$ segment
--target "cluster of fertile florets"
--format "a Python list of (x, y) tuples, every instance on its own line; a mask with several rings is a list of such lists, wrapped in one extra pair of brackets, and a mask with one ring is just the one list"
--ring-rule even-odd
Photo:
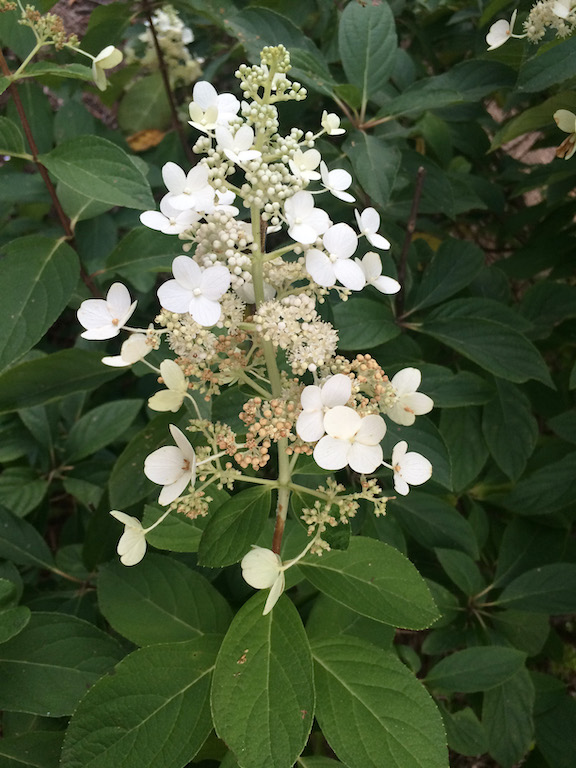
[[(173, 87), (188, 85), (197, 80), (201, 73), (201, 65), (203, 60), (193, 58), (187, 46), (195, 40), (192, 30), (184, 24), (177, 11), (170, 5), (166, 5), (154, 11), (151, 17), (159, 47), (160, 47), (170, 82)], [(145, 21), (146, 30), (138, 36), (137, 40), (126, 47), (126, 60), (128, 64), (138, 62), (144, 70), (157, 71), (159, 67), (158, 58), (151, 29), (150, 22)]]
[(500, 20), (492, 24), (486, 39), (489, 46), (488, 50), (492, 50), (501, 46), (511, 38), (526, 38), (535, 44), (543, 39), (548, 29), (554, 30), (557, 37), (566, 38), (576, 30), (576, 4), (574, 0), (538, 0), (532, 7), (526, 19), (523, 24), (524, 34), (514, 34), (514, 26), (518, 10), (514, 11), (509, 21), (505, 20)]
[[(401, 441), (392, 450), (391, 464), (385, 461), (381, 443), (386, 432), (385, 417), (407, 427), (432, 408), (432, 399), (419, 392), (420, 372), (412, 367), (399, 372), (390, 380), (374, 358), (361, 354), (351, 361), (337, 355), (338, 331), (318, 315), (317, 306), (331, 291), (344, 298), (369, 287), (385, 294), (395, 294), (401, 287), (393, 278), (382, 275), (382, 257), (373, 249), (354, 259), (362, 237), (375, 249), (387, 250), (391, 244), (379, 233), (380, 217), (376, 209), (355, 210), (355, 226), (333, 221), (317, 202), (319, 195), (329, 193), (342, 203), (354, 203), (351, 175), (344, 169), (328, 169), (314, 143), (320, 135), (337, 136), (343, 133), (338, 116), (324, 112), (318, 134), (296, 128), (281, 136), (275, 102), (303, 99), (306, 90), (288, 79), (289, 57), (283, 46), (263, 49), (261, 65), (238, 69), (245, 103), (230, 94), (219, 94), (209, 83), (197, 82), (189, 108), (190, 124), (202, 134), (194, 149), (202, 158), (189, 172), (170, 162), (161, 170), (167, 190), (158, 210), (141, 214), (143, 225), (181, 239), (185, 253), (172, 261), (173, 278), (159, 286), (158, 295), (162, 310), (156, 319), (162, 330), (127, 329), (141, 341), (120, 355), (118, 365), (142, 361), (157, 373), (162, 389), (147, 401), (151, 410), (179, 412), (184, 406), (196, 413), (189, 429), (196, 434), (196, 449), (175, 425), (170, 427), (174, 444), (156, 450), (145, 461), (144, 472), (151, 481), (162, 486), (158, 504), (192, 517), (205, 513), (204, 490), (211, 484), (232, 489), (237, 481), (268, 484), (277, 489), (286, 510), (288, 493), (303, 489), (292, 480), (302, 462), (313, 460), (325, 471), (346, 470), (358, 485), (351, 492), (331, 477), (310, 492), (316, 500), (302, 512), (312, 540), (299, 557), (285, 563), (272, 551), (256, 546), (241, 563), (248, 583), (271, 590), (266, 610), (270, 610), (283, 588), (285, 570), (310, 551), (320, 554), (330, 546), (323, 536), (328, 527), (347, 523), (357, 512), (361, 501), (370, 503), (377, 514), (383, 514), (388, 497), (372, 475), (384, 467), (392, 470), (395, 492), (402, 494), (431, 477), (431, 464)], [(104, 339), (116, 337), (135, 309), (126, 287), (114, 283), (105, 300), (87, 300), (78, 311), (85, 338)], [(247, 396), (238, 416), (241, 428), (206, 421), (194, 396), (198, 391), (208, 400), (230, 384), (239, 383)], [(144, 555), (146, 531), (136, 519), (114, 513), (127, 526), (119, 548), (123, 563), (134, 564)], [(165, 339), (176, 359), (164, 359), (156, 369), (141, 338)], [(266, 248), (267, 235), (284, 231), (284, 244), (273, 250)], [(269, 479), (272, 455), (277, 454), (278, 480)], [(268, 477), (257, 480), (252, 473), (266, 467)]]
[[(33, 5), (27, 5), (25, 8), (19, 23), (32, 29), (36, 37), (45, 44), (52, 43), (57, 50), (61, 50), (66, 45), (73, 46), (77, 46), (79, 41), (76, 35), (67, 33), (62, 18), (56, 14), (50, 13), (42, 14)], [(11, 8), (5, 8), (5, 10), (11, 10)]]

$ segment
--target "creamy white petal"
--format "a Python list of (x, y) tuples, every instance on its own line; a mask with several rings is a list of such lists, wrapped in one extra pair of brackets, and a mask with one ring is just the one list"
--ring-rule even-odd
[(375, 413), (362, 418), (361, 424), (355, 435), (355, 441), (367, 445), (378, 445), (383, 438), (386, 432), (386, 424), (383, 418)]
[(391, 243), (385, 238), (379, 234), (375, 232), (367, 232), (366, 236), (371, 245), (382, 250), (387, 250), (391, 248)]
[(399, 282), (387, 276), (380, 276), (368, 282), (383, 294), (390, 295), (396, 294), (401, 288), (401, 286)]
[(200, 285), (203, 295), (207, 298), (213, 301), (218, 301), (230, 286), (231, 280), (231, 276), (229, 271), (224, 265), (215, 265), (204, 270), (201, 276)]
[(394, 488), (397, 493), (404, 496), (408, 494), (410, 489), (408, 483), (397, 473), (395, 473), (393, 483), (394, 481)]
[(269, 549), (253, 545), (252, 549), (244, 556), (241, 562), (242, 574), (244, 579), (248, 584), (256, 589), (265, 589), (273, 586), (281, 572), (282, 560), (276, 553)]
[(399, 464), (406, 453), (408, 445), (406, 441), (401, 441), (395, 445), (392, 452), (392, 457), (391, 462), (393, 466)]
[(323, 385), (321, 391), (321, 401), (323, 405), (329, 408), (346, 405), (351, 395), (352, 385), (351, 379), (343, 374), (336, 374), (328, 379)]
[(174, 360), (166, 359), (160, 365), (160, 372), (166, 388), (176, 390), (181, 393), (187, 390), (186, 378), (182, 369)]
[(560, 109), (555, 112), (553, 116), (558, 128), (563, 131), (568, 133), (572, 133), (576, 132), (576, 114), (564, 109)]
[(221, 314), (221, 307), (219, 303), (201, 295), (199, 296), (192, 296), (190, 300), (189, 309), (190, 314), (196, 322), (205, 327), (212, 327), (219, 321)]
[(166, 282), (158, 289), (157, 294), (160, 303), (163, 308), (176, 313), (183, 314), (189, 311), (190, 301), (193, 294), (189, 289), (183, 288), (177, 280), (173, 279)]
[(166, 411), (177, 412), (181, 407), (184, 400), (184, 393), (167, 389), (156, 393), (148, 399), (148, 407), (155, 411), (162, 412), (168, 412)]
[(195, 450), (184, 433), (179, 428), (172, 424), (169, 426), (170, 432), (177, 446), (180, 450), (184, 458), (187, 459), (191, 466), (191, 470), (195, 473), (196, 459)]
[(111, 510), (109, 514), (126, 526), (131, 527), (138, 529), (142, 529), (142, 525), (139, 519), (117, 510)]
[(160, 485), (170, 485), (179, 479), (186, 470), (184, 465), (185, 460), (181, 450), (175, 446), (163, 446), (146, 457), (144, 464), (144, 474), (153, 482)]
[(329, 288), (334, 286), (336, 281), (336, 277), (333, 265), (328, 256), (322, 252), (316, 249), (311, 249), (306, 254), (306, 258), (305, 262), (307, 271), (318, 285)]
[(351, 440), (360, 428), (362, 422), (362, 418), (356, 411), (349, 407), (340, 405), (332, 408), (327, 411), (324, 416), (324, 428), (328, 435), (334, 438), (345, 440)]
[(393, 376), (391, 383), (399, 396), (415, 392), (421, 384), (421, 371), (413, 367), (409, 367), (401, 370)]
[(428, 459), (421, 455), (415, 452), (407, 452), (400, 463), (400, 474), (403, 479), (411, 485), (420, 485), (427, 481), (432, 476), (432, 466)]
[(160, 505), (164, 506), (169, 504), (182, 495), (184, 491), (191, 482), (191, 478), (189, 474), (185, 473), (173, 483), (164, 486), (159, 496), (158, 501)]
[(355, 262), (350, 259), (340, 259), (334, 263), (333, 268), (336, 277), (340, 283), (350, 290), (358, 291), (363, 289), (366, 285), (366, 281), (364, 273), (360, 266)]
[(323, 422), (323, 414), (321, 410), (304, 410), (299, 416), (296, 423), (296, 431), (299, 437), (306, 442), (317, 442), (325, 433)]
[(186, 175), (183, 170), (175, 162), (167, 162), (162, 169), (162, 175), (165, 186), (170, 192), (177, 193), (181, 191), (184, 187), (186, 182)]
[(321, 410), (323, 406), (322, 390), (319, 386), (309, 385), (304, 388), (301, 394), (301, 405), (304, 410)]
[(197, 104), (204, 110), (216, 102), (218, 94), (214, 86), (206, 81), (199, 81), (194, 85), (193, 92), (193, 101)]
[(351, 227), (344, 223), (339, 223), (330, 227), (323, 236), (323, 243), (325, 248), (331, 253), (337, 255), (339, 259), (343, 259), (348, 258), (353, 255), (357, 247), (358, 241), (357, 235)]
[(266, 601), (262, 615), (268, 615), (284, 591), (285, 587), (285, 575), (283, 571), (278, 574), (278, 576), (273, 584)]
[(174, 277), (180, 285), (188, 290), (193, 290), (200, 286), (202, 272), (200, 267), (192, 258), (182, 255), (175, 258), (172, 263), (172, 270)]
[(372, 474), (381, 465), (383, 458), (382, 448), (378, 445), (367, 445), (355, 442), (351, 446), (348, 456), (348, 464), (353, 471), (364, 474)]
[(140, 562), (143, 558), (146, 552), (147, 544), (145, 536), (143, 532), (132, 529), (127, 529), (121, 537), (117, 546), (117, 552), (120, 557), (121, 563), (126, 566), (133, 566)]
[(338, 470), (344, 468), (348, 462), (348, 456), (351, 445), (348, 440), (340, 440), (326, 435), (320, 439), (315, 448), (313, 454), (314, 459), (321, 468), (329, 470)]

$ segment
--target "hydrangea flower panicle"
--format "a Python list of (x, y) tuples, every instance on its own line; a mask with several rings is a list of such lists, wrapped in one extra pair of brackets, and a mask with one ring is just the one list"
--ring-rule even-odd
[(83, 301), (77, 312), (77, 317), (82, 326), (87, 329), (81, 334), (82, 338), (93, 340), (103, 340), (113, 338), (117, 336), (135, 310), (137, 302), (131, 303), (131, 298), (128, 289), (121, 283), (117, 282), (112, 284), (105, 299), (90, 299)]

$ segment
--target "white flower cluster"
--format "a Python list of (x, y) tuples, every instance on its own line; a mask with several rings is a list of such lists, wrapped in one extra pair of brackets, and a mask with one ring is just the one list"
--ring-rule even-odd
[[(157, 9), (152, 13), (152, 21), (156, 35), (166, 66), (171, 86), (176, 87), (188, 85), (197, 80), (201, 73), (201, 65), (204, 60), (193, 58), (187, 46), (195, 40), (192, 30), (184, 24), (177, 11), (171, 5), (167, 4)], [(126, 45), (126, 57), (128, 65), (137, 61), (141, 67), (149, 71), (156, 71), (158, 67), (158, 59), (149, 22), (145, 22), (146, 30), (138, 36), (137, 40)]]
[(488, 50), (493, 50), (501, 46), (511, 38), (526, 38), (535, 43), (540, 41), (545, 35), (547, 29), (554, 29), (558, 38), (564, 38), (573, 33), (576, 28), (576, 0), (537, 0), (532, 7), (526, 19), (523, 24), (524, 34), (515, 34), (513, 30), (518, 10), (513, 11), (510, 21), (500, 20), (492, 24), (486, 38), (488, 45)]
[[(193, 150), (203, 158), (188, 172), (170, 161), (161, 169), (166, 191), (158, 210), (141, 213), (142, 225), (182, 239), (185, 253), (172, 260), (172, 277), (157, 290), (162, 309), (156, 320), (163, 330), (130, 328), (126, 324), (135, 309), (127, 289), (116, 282), (105, 299), (87, 299), (77, 312), (87, 340), (113, 339), (123, 328), (132, 334), (117, 357), (104, 359), (110, 365), (130, 365), (158, 346), (164, 333), (177, 359), (164, 359), (155, 370), (162, 388), (147, 401), (151, 410), (177, 412), (186, 405), (197, 411), (191, 429), (204, 435), (207, 444), (194, 448), (176, 425), (169, 427), (175, 444), (156, 449), (144, 462), (145, 476), (162, 487), (158, 502), (169, 509), (148, 529), (121, 511), (112, 514), (127, 526), (117, 549), (124, 564), (133, 565), (145, 554), (147, 533), (173, 509), (187, 512), (189, 499), (213, 482), (230, 486), (237, 477), (250, 481), (240, 470), (264, 467), (275, 444), (284, 479), (278, 493), (287, 493), (299, 454), (312, 455), (319, 467), (334, 472), (348, 467), (362, 475), (360, 492), (348, 494), (343, 486), (329, 482), (317, 489), (318, 509), (306, 510), (306, 523), (315, 536), (299, 558), (286, 562), (270, 550), (256, 547), (241, 562), (246, 580), (255, 587), (271, 589), (264, 612), (269, 612), (284, 589), (284, 572), (309, 551), (320, 553), (329, 546), (321, 537), (333, 504), (344, 523), (355, 515), (360, 497), (372, 502), (380, 514), (386, 501), (376, 479), (363, 476), (389, 468), (396, 492), (403, 495), (432, 476), (430, 462), (400, 442), (393, 449), (390, 463), (385, 462), (381, 442), (386, 432), (385, 416), (406, 427), (431, 410), (433, 401), (418, 391), (421, 372), (411, 367), (397, 373), (391, 381), (370, 355), (360, 355), (352, 362), (336, 355), (338, 336), (334, 327), (319, 316), (316, 306), (332, 288), (344, 296), (365, 289), (393, 295), (401, 288), (397, 281), (382, 274), (382, 261), (376, 250), (358, 252), (361, 237), (374, 249), (387, 250), (391, 244), (380, 233), (380, 216), (373, 207), (355, 211), (355, 228), (344, 222), (334, 222), (316, 201), (327, 192), (344, 204), (354, 203), (351, 175), (343, 168), (329, 169), (314, 144), (320, 135), (337, 136), (343, 133), (338, 116), (324, 112), (318, 134), (294, 128), (286, 135), (280, 135), (276, 102), (304, 99), (306, 89), (288, 79), (289, 57), (283, 46), (263, 49), (261, 65), (238, 69), (244, 101), (228, 93), (219, 94), (209, 82), (196, 83), (189, 109), (190, 124), (202, 134)], [(245, 428), (241, 444), (229, 425), (204, 421), (190, 390), (202, 390), (206, 399), (237, 380), (251, 392), (238, 415)], [(268, 234), (280, 243), (283, 229), (286, 237), (274, 251), (266, 248)], [(287, 360), (293, 374), (279, 368), (279, 358)], [(307, 386), (298, 378), (311, 373), (314, 383)], [(226, 454), (240, 469), (218, 460)], [(204, 466), (195, 489), (197, 467)]]

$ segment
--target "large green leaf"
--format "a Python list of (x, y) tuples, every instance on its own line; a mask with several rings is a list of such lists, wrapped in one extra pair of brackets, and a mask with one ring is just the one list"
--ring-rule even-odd
[(25, 153), (24, 139), (18, 125), (5, 117), (0, 117), (0, 154), (12, 155)]
[(484, 265), (484, 255), (480, 248), (473, 243), (450, 238), (442, 242), (426, 269), (421, 281), (409, 302), (407, 314), (442, 302), (471, 283)]
[(538, 425), (533, 415), (530, 402), (524, 393), (515, 385), (501, 379), (495, 379), (495, 394), (493, 399), (483, 407), (482, 431), (490, 452), (500, 469), (513, 481), (517, 480), (523, 472), (527, 462), (533, 451), (538, 437)]
[(66, 242), (37, 235), (17, 239), (4, 248), (4, 255), (0, 262), (0, 299), (4, 314), (3, 332), (0, 341), (0, 371), (4, 370), (38, 342), (58, 317), (68, 302), (76, 286), (79, 275), (79, 262), (76, 254)]
[(52, 568), (54, 563), (51, 552), (43, 538), (31, 524), (0, 507), (0, 557), (10, 560), (17, 564), (43, 568)]
[(170, 110), (170, 105), (161, 73), (159, 71), (137, 80), (126, 92), (120, 103), (118, 111), (118, 119), (121, 129), (126, 133), (134, 133), (150, 129), (165, 130), (170, 124), (171, 115)]
[(426, 683), (432, 687), (451, 692), (472, 693), (491, 689), (507, 681), (523, 668), (526, 657), (524, 653), (512, 648), (496, 646), (475, 647), (456, 652), (443, 659), (433, 667), (426, 677)]
[(108, 402), (93, 409), (80, 418), (73, 426), (67, 438), (64, 450), (68, 460), (77, 461), (96, 452), (124, 435), (126, 431), (137, 415), (143, 404), (141, 399), (125, 399)]
[(262, 616), (266, 595), (261, 593), (248, 601), (240, 610), (233, 621), (221, 647), (215, 669), (212, 692), (212, 708), (216, 732), (237, 756), (241, 765), (251, 768), (291, 768), (304, 747), (311, 729), (314, 713), (314, 692), (312, 662), (308, 641), (298, 613), (289, 599), (283, 596), (269, 614)]
[(338, 330), (339, 338), (339, 348), (343, 350), (365, 350), (374, 348), (399, 335), (401, 331), (399, 326), (394, 321), (389, 303), (380, 302), (364, 298), (352, 298), (347, 301), (338, 303), (333, 307), (335, 325)]
[(498, 604), (524, 611), (542, 613), (553, 615), (576, 612), (576, 564), (570, 563), (552, 563), (531, 570), (523, 574), (508, 584), (498, 600)]
[(442, 366), (427, 363), (423, 363), (417, 365), (422, 373), (422, 390), (434, 400), (435, 407), (442, 408), (457, 408), (472, 405), (481, 405), (489, 401), (493, 395), (492, 389), (486, 380), (468, 371), (459, 371), (455, 373), (449, 369)]
[[(397, 147), (382, 138), (368, 134), (362, 131), (352, 131), (344, 143), (344, 151), (352, 164), (355, 176), (362, 187), (371, 199), (379, 206), (386, 206), (390, 197), (400, 167), (401, 155)], [(374, 173), (374, 168), (378, 168), (378, 173)]]
[(542, 50), (532, 57), (521, 67), (516, 87), (520, 91), (535, 93), (545, 90), (551, 86), (576, 76), (576, 55), (576, 38), (571, 38), (564, 41), (559, 45), (555, 45), (547, 50)]
[(473, 558), (477, 558), (479, 554), (477, 541), (470, 523), (455, 507), (435, 496), (417, 491), (411, 491), (406, 497), (398, 497), (389, 503), (389, 508), (402, 527), (406, 529), (421, 545), (430, 548), (441, 547), (459, 549), (468, 554)]
[(289, 51), (293, 48), (304, 50), (321, 59), (322, 57), (312, 40), (305, 35), (300, 28), (289, 19), (276, 11), (265, 7), (248, 7), (242, 9), (242, 13), (232, 14), (226, 13), (223, 20), (223, 25), (228, 33), (238, 40), (245, 49), (252, 62), (260, 64), (260, 52), (265, 45), (273, 46), (283, 44)]
[(150, 272), (169, 272), (173, 260), (181, 251), (181, 241), (143, 227), (137, 227), (129, 232), (112, 251), (107, 259), (105, 272), (118, 274), (124, 277)]
[(137, 566), (127, 567), (115, 561), (100, 568), (98, 583), (98, 600), (103, 615), (116, 631), (138, 645), (150, 645), (161, 642), (174, 642), (194, 639), (199, 635), (224, 633), (230, 621), (231, 613), (226, 601), (204, 577), (176, 560), (166, 556), (149, 554)]
[(448, 449), (451, 467), (452, 487), (456, 492), (460, 492), (476, 479), (483, 468), (488, 458), (488, 450), (482, 434), (481, 425), (481, 410), (476, 407), (454, 408), (442, 411), (440, 419), (440, 431)]
[(117, 666), (114, 676), (106, 677), (94, 684), (75, 712), (66, 735), (62, 755), (61, 768), (150, 768), (182, 768), (192, 760), (212, 728), (209, 702), (210, 680), (220, 639), (211, 636), (180, 643), (167, 643), (137, 650), (128, 656)]
[(574, 501), (574, 478), (576, 474), (576, 451), (541, 468), (519, 482), (512, 492), (502, 499), (502, 504), (511, 510), (521, 515), (529, 516), (550, 514), (565, 507)]
[(348, 550), (342, 551), (334, 550), (324, 553), (321, 557), (309, 556), (299, 563), (299, 567), (306, 578), (321, 591), (360, 614), (393, 626), (420, 629), (430, 626), (439, 615), (424, 580), (409, 560), (396, 549), (380, 541), (362, 537), (352, 537)]
[(511, 768), (520, 760), (530, 747), (534, 730), (532, 712), (534, 701), (534, 687), (527, 669), (522, 669), (513, 677), (501, 685), (488, 691), (484, 695), (482, 714), (482, 722), (487, 735), (490, 755), (504, 768)]
[(0, 375), (0, 413), (5, 413), (55, 401), (70, 394), (93, 389), (119, 376), (123, 371), (105, 366), (101, 362), (101, 354), (80, 349), (65, 349), (60, 351), (25, 362), (16, 365)]
[(550, 374), (543, 359), (538, 351), (525, 336), (510, 326), (481, 317), (461, 316), (427, 319), (416, 329), (434, 338), (457, 351), (494, 375), (512, 382), (520, 383), (532, 378), (553, 387)]
[(0, 768), (58, 768), (61, 749), (64, 736), (62, 731), (30, 731), (18, 735), (4, 736), (0, 741)]
[(394, 628), (361, 615), (325, 595), (320, 595), (315, 601), (311, 612), (306, 623), (306, 631), (309, 638), (328, 637), (333, 638), (341, 634), (360, 638), (386, 650), (391, 649), (395, 635)]
[(329, 744), (349, 768), (442, 768), (448, 768), (448, 757), (442, 720), (434, 703), (420, 683), (393, 653), (386, 652), (357, 638), (340, 636), (336, 638), (319, 638), (312, 643), (317, 693), (317, 717)]
[(118, 146), (107, 140), (96, 136), (83, 136), (70, 139), (57, 147), (49, 153), (40, 156), (39, 161), (58, 179), (74, 190), (93, 199), (101, 202), (130, 208), (143, 209), (154, 208), (154, 202), (148, 181), (127, 153)]
[(211, 567), (222, 567), (239, 561), (250, 549), (251, 544), (255, 544), (265, 526), (270, 512), (271, 500), (271, 492), (267, 487), (259, 485), (236, 494), (219, 507), (206, 526), (199, 546), (198, 561), (200, 565)]
[(32, 614), (30, 621), (23, 631), (7, 642), (0, 646), (0, 707), (11, 711), (24, 712), (51, 717), (58, 717), (71, 714), (88, 688), (113, 667), (123, 654), (117, 642), (111, 637), (87, 622), (68, 615), (41, 612)]
[(397, 40), (395, 23), (392, 11), (387, 3), (362, 5), (357, 3), (348, 3), (340, 17), (338, 42), (341, 61), (349, 82), (361, 90), (364, 104), (378, 92), (382, 90), (393, 71), (397, 52)]
[(551, 117), (555, 111), (561, 108), (572, 110), (576, 110), (576, 94), (566, 91), (555, 95), (539, 103), (535, 106), (521, 111), (518, 115), (509, 120), (497, 131), (492, 140), (490, 149), (494, 150), (517, 137), (552, 125)]
[(447, 734), (448, 746), (453, 750), (462, 755), (476, 756), (487, 751), (487, 739), (482, 725), (474, 712), (471, 708), (468, 707), (453, 713), (442, 710), (442, 715)]

